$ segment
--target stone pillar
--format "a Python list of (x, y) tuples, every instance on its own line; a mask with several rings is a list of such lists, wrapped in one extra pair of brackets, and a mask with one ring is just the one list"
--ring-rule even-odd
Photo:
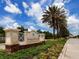
[(45, 41), (45, 35), (43, 34), (39, 34), (39, 36), (40, 42), (41, 42)]
[(24, 49), (28, 47), (26, 47), (27, 45), (27, 31), (24, 31), (24, 40), (23, 41), (19, 41), (20, 49)]
[(19, 44), (18, 39), (18, 34), (19, 30), (17, 29), (6, 29), (4, 30), (6, 35), (4, 36), (6, 36), (5, 41), (6, 51), (11, 53), (12, 52), (17, 51), (19, 49), (19, 45), (18, 42)]

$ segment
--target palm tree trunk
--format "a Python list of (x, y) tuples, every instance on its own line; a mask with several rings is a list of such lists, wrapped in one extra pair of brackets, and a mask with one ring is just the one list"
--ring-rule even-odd
[(53, 39), (55, 39), (55, 28), (53, 26)]
[(59, 35), (59, 39), (61, 37), (60, 28), (60, 24), (59, 26), (59, 31), (58, 29), (59, 33), (58, 32)]
[(57, 24), (57, 38), (59, 38), (59, 24)]
[(55, 39), (55, 20), (53, 20), (53, 39)]
[(60, 36), (59, 32), (60, 34), (60, 26), (59, 28), (60, 24), (58, 20), (57, 25), (57, 38), (61, 37)]
[(56, 22), (56, 26), (57, 34), (57, 39), (58, 37), (58, 27), (59, 23), (58, 25), (58, 19)]

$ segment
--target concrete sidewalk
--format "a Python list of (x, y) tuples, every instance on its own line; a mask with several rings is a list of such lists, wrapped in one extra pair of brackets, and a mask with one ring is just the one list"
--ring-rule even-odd
[(79, 59), (79, 39), (73, 38), (72, 38), (68, 40), (65, 45), (58, 59)]

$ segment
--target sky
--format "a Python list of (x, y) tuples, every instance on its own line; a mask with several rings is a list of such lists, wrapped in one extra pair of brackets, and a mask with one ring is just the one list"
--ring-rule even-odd
[(23, 25), (21, 26), (25, 26), (24, 27), (29, 29), (29, 31), (32, 30), (36, 30), (41, 29), (43, 31), (47, 31), (52, 32), (52, 28), (48, 28), (50, 27), (46, 24), (42, 23), (41, 17), (42, 18), (43, 11), (48, 9), (48, 6), (55, 5), (59, 7), (60, 7), (64, 6), (63, 7), (67, 13), (67, 24), (69, 25), (67, 25), (70, 32), (71, 33), (74, 35), (78, 35), (79, 33), (79, 16), (78, 18), (79, 14), (79, 0), (0, 0), (0, 26), (4, 27), (5, 28), (11, 28), (16, 29), (17, 27)]

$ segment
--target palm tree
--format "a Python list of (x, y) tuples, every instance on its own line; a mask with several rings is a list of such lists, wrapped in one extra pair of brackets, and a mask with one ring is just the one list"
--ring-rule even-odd
[(55, 30), (57, 30), (57, 35), (59, 35), (61, 26), (65, 27), (65, 29), (67, 25), (66, 21), (67, 23), (66, 19), (65, 10), (63, 8), (59, 8), (56, 6), (53, 6), (49, 7), (49, 9), (44, 11), (44, 14), (42, 16), (44, 17), (42, 19), (43, 23), (47, 23), (47, 24), (51, 26), (49, 27), (53, 27), (53, 33), (55, 39)]

